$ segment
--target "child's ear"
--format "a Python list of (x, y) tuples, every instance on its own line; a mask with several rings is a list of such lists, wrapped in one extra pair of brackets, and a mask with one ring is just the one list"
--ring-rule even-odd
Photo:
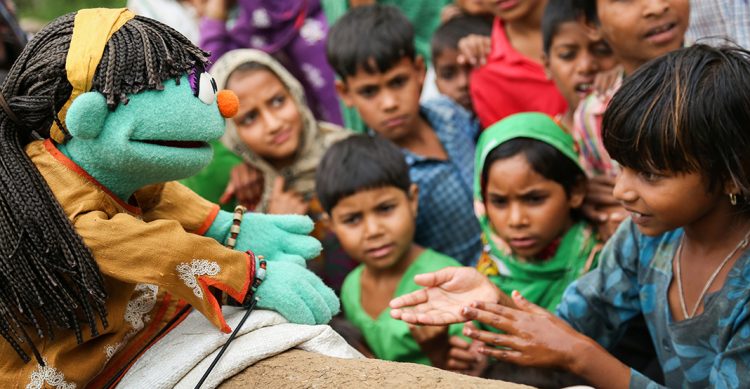
[(426, 67), (425, 62), (423, 57), (418, 55), (415, 59), (414, 62), (415, 67), (418, 73), (418, 77), (420, 82), (420, 85), (423, 85), (425, 80), (426, 74)]
[(408, 194), (409, 204), (414, 215), (417, 215), (418, 206), (419, 202), (418, 199), (419, 191), (419, 187), (415, 184), (411, 184), (409, 188)]
[(337, 79), (335, 82), (335, 87), (338, 94), (341, 99), (346, 106), (351, 108), (354, 104), (351, 96), (351, 92), (348, 86), (345, 81), (339, 80)]
[(550, 69), (550, 62), (549, 55), (545, 53), (543, 53), (541, 57), (541, 58), (544, 68), (545, 75), (548, 80), (552, 80), (552, 75)]
[(583, 204), (586, 195), (587, 189), (587, 182), (584, 177), (580, 177), (576, 182), (571, 189), (569, 199), (569, 204), (571, 209), (575, 209), (580, 208)]
[(73, 101), (66, 114), (65, 120), (66, 126), (72, 137), (83, 139), (92, 139), (97, 138), (104, 126), (104, 123), (109, 112), (105, 96), (98, 92), (86, 92), (77, 97)]
[(734, 180), (730, 179), (725, 183), (724, 188), (724, 192), (726, 195), (730, 195), (735, 194), (733, 195), (740, 196), (741, 194), (741, 190), (737, 184)]

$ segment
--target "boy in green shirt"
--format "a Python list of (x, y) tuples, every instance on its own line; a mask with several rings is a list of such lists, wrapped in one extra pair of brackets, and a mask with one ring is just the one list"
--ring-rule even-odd
[(333, 145), (325, 155), (319, 167), (316, 179), (316, 191), (321, 204), (330, 219), (331, 227), (347, 254), (361, 264), (348, 275), (342, 287), (341, 298), (346, 318), (361, 331), (369, 348), (377, 358), (388, 360), (411, 362), (443, 367), (447, 358), (449, 335), (460, 335), (463, 324), (439, 327), (416, 327), (391, 318), (388, 303), (391, 299), (420, 289), (413, 281), (415, 275), (433, 271), (450, 266), (461, 266), (454, 259), (413, 243), (419, 190), (410, 180), (408, 167), (400, 150), (387, 140), (358, 134)]

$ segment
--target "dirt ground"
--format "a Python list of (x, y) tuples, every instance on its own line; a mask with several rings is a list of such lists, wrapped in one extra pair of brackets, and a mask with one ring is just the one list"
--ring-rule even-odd
[(293, 349), (257, 363), (222, 384), (220, 389), (253, 388), (385, 388), (422, 388), (426, 389), (447, 388), (488, 388), (501, 389), (530, 388), (526, 386), (472, 377), (449, 372), (427, 366), (409, 363), (400, 363), (371, 359), (350, 360), (334, 358)]

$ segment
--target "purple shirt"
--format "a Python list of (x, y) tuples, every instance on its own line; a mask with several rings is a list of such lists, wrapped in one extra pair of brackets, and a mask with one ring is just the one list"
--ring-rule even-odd
[(237, 16), (232, 28), (228, 30), (226, 21), (207, 18), (203, 18), (200, 25), (201, 37), (201, 47), (211, 53), (210, 60), (215, 61), (228, 51), (241, 48), (254, 48), (269, 53), (275, 53), (288, 44), (297, 34), (303, 25), (306, 18), (321, 11), (320, 0), (239, 0), (236, 8)]

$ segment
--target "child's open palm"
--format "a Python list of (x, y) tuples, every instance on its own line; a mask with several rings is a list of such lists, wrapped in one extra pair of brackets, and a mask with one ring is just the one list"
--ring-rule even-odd
[(411, 324), (444, 325), (468, 321), (461, 312), (464, 307), (475, 301), (483, 301), (498, 302), (504, 295), (506, 303), (511, 301), (495, 285), (475, 269), (468, 267), (447, 267), (436, 272), (417, 275), (414, 279), (415, 283), (426, 288), (399, 297), (390, 301), (391, 316)]

